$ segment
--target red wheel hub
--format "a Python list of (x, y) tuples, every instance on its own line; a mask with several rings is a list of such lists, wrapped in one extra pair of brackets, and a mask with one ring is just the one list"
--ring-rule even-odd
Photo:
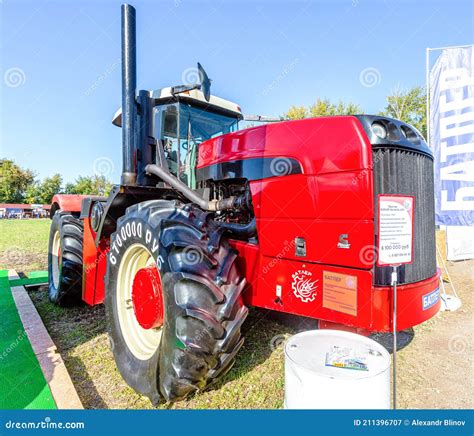
[(133, 282), (132, 291), (132, 300), (134, 312), (137, 320), (141, 327), (148, 329), (159, 327), (163, 324), (163, 307), (162, 286), (160, 276), (156, 266), (150, 266), (139, 270), (136, 274)]

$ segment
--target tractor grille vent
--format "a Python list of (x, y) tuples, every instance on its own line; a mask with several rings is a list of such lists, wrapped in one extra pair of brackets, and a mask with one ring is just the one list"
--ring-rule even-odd
[[(414, 246), (414, 256), (412, 264), (402, 265), (399, 269), (399, 283), (410, 283), (420, 281), (433, 276), (436, 272), (435, 218), (434, 205), (434, 186), (433, 163), (431, 158), (423, 154), (399, 149), (381, 148), (375, 148), (373, 153), (374, 194), (377, 202), (377, 194), (394, 194), (411, 195), (415, 197)], [(391, 267), (375, 267), (374, 285), (386, 285), (390, 284)], [(375, 211), (375, 236), (378, 237), (378, 219), (376, 206)]]

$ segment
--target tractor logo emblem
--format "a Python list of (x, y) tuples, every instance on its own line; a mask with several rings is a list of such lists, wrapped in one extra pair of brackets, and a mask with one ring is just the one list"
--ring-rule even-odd
[(351, 248), (350, 247), (350, 244), (348, 240), (348, 234), (340, 234), (339, 237), (339, 241), (337, 245), (338, 248), (347, 249)]
[(318, 280), (311, 280), (312, 276), (312, 273), (306, 270), (299, 270), (292, 274), (292, 289), (295, 296), (300, 299), (305, 303), (314, 301), (316, 297), (317, 285)]

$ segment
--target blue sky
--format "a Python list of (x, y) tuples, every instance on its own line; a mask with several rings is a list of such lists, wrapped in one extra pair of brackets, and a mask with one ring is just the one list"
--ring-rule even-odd
[[(212, 93), (239, 103), (246, 114), (280, 115), (293, 104), (310, 105), (318, 97), (357, 102), (367, 113), (377, 112), (384, 107), (386, 95), (398, 86), (407, 87), (425, 84), (425, 48), (473, 43), (473, 2), (468, 0), (436, 1), (371, 1), (367, 0), (313, 1), (224, 1), (171, 0), (166, 1), (136, 0), (131, 3), (137, 8), (138, 84), (142, 90), (180, 84), (187, 69), (201, 61), (213, 81)], [(1, 16), (1, 130), (0, 157), (12, 158), (20, 165), (34, 170), (40, 178), (60, 172), (66, 181), (72, 181), (80, 174), (104, 173), (115, 182), (119, 182), (121, 165), (121, 131), (111, 124), (112, 115), (120, 104), (120, 1), (104, 0), (88, 1), (0, 0)]]

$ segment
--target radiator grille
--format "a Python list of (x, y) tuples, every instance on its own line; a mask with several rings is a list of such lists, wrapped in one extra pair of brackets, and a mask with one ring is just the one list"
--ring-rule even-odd
[[(377, 202), (377, 194), (392, 194), (413, 195), (415, 199), (414, 242), (414, 254), (413, 263), (400, 266), (399, 271), (399, 283), (410, 283), (420, 281), (433, 276), (436, 272), (435, 218), (434, 205), (434, 187), (433, 162), (431, 158), (423, 154), (399, 149), (377, 148), (373, 152), (374, 195)], [(376, 267), (374, 281), (375, 285), (386, 285), (390, 284), (391, 267)], [(375, 211), (375, 237), (378, 238), (378, 219), (376, 206)]]

